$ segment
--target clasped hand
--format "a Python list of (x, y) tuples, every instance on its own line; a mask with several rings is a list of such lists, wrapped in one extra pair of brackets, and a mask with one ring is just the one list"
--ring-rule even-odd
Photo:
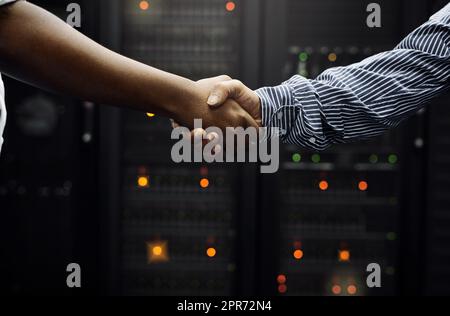
[[(223, 129), (227, 127), (260, 127), (262, 123), (261, 106), (260, 100), (257, 94), (238, 80), (234, 80), (228, 76), (224, 75), (216, 77), (200, 80), (195, 83), (196, 87), (205, 97), (204, 103), (190, 113), (186, 113), (172, 120), (172, 124), (173, 128), (184, 126), (192, 127), (192, 123), (194, 119), (202, 119), (203, 127), (206, 128), (213, 126)], [(206, 134), (205, 129), (195, 129), (191, 131), (191, 137), (200, 137), (211, 140), (218, 135), (215, 133)], [(205, 103), (209, 106), (204, 108)]]

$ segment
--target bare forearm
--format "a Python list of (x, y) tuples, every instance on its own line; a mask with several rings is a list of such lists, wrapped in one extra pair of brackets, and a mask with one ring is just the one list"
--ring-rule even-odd
[(26, 2), (19, 2), (8, 7), (0, 20), (0, 71), (18, 79), (55, 92), (67, 94), (86, 100), (120, 106), (127, 106), (140, 110), (171, 116), (182, 110), (182, 104), (195, 97), (194, 83), (187, 79), (155, 69), (117, 54), (101, 46), (70, 27), (53, 15), (38, 7)]

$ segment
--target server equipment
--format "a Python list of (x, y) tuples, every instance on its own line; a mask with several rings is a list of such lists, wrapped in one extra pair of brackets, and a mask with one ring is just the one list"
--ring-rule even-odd
[[(117, 219), (112, 225), (117, 234), (106, 242), (114, 244), (114, 256), (108, 261), (119, 262), (110, 272), (116, 280), (112, 287), (117, 293), (145, 295), (228, 295), (238, 292), (238, 255), (242, 251), (239, 241), (242, 237), (239, 226), (241, 209), (239, 201), (243, 181), (241, 167), (233, 165), (193, 165), (172, 163), (170, 155), (172, 142), (170, 138), (171, 127), (168, 119), (158, 117), (151, 113), (146, 114), (130, 111), (122, 111), (117, 119), (122, 130), (116, 134), (122, 145), (117, 164), (117, 179), (121, 188), (114, 202)], [(154, 66), (195, 80), (220, 74), (239, 76), (242, 20), (242, 3), (238, 1), (204, 0), (172, 0), (168, 1), (117, 1), (113, 4), (122, 18), (119, 26), (114, 33), (106, 29), (105, 39), (115, 41), (117, 49), (128, 56)]]
[[(404, 155), (405, 131), (401, 129), (386, 134), (373, 140), (349, 145), (338, 145), (319, 153), (290, 145), (283, 147), (282, 170), (277, 176), (263, 179), (263, 191), (272, 196), (263, 205), (264, 226), (278, 221), (278, 227), (266, 226), (277, 239), (266, 238), (276, 256), (265, 265), (272, 273), (269, 277), (266, 270), (261, 276), (268, 288), (267, 293), (277, 292), (282, 295), (391, 295), (399, 292), (398, 282), (401, 248), (399, 242), (403, 206), (401, 197), (405, 179), (402, 175), (402, 163), (408, 158)], [(267, 3), (265, 46), (267, 58), (264, 79), (267, 84), (274, 84), (297, 74), (313, 79), (327, 68), (351, 64), (374, 54), (394, 47), (400, 41), (404, 28), (401, 19), (408, 19), (401, 1), (379, 1), (382, 9), (382, 29), (371, 29), (366, 24), (367, 6), (371, 1), (348, 1), (344, 2), (324, 0), (314, 1), (290, 0)], [(381, 267), (383, 284), (381, 289), (369, 289), (366, 284), (367, 266), (374, 262)], [(415, 126), (407, 132), (417, 134), (419, 129)]]
[[(424, 226), (420, 223), (425, 211), (425, 199), (418, 193), (424, 190), (422, 173), (408, 170), (421, 170), (425, 160), (425, 113), (421, 112), (401, 128), (373, 140), (347, 145), (336, 146), (322, 153), (314, 152), (293, 146), (282, 146), (282, 170), (276, 175), (259, 175), (256, 168), (221, 165), (215, 166), (201, 165), (189, 166), (168, 164), (170, 148), (168, 121), (150, 114), (106, 110), (101, 115), (101, 132), (115, 141), (101, 144), (101, 155), (107, 162), (102, 173), (109, 180), (101, 186), (109, 189), (110, 197), (101, 201), (108, 223), (104, 241), (109, 288), (124, 294), (174, 294), (355, 295), (388, 295), (400, 293), (421, 293), (421, 285), (411, 284), (413, 276), (422, 274), (423, 267), (417, 253), (424, 241), (415, 235)], [(108, 16), (121, 17), (119, 23), (114, 19), (104, 25), (103, 41), (120, 52), (160, 68), (196, 79), (224, 73), (239, 77), (253, 88), (278, 84), (295, 73), (312, 79), (327, 68), (353, 63), (378, 52), (393, 48), (407, 32), (425, 20), (428, 10), (418, 1), (381, 1), (383, 28), (368, 28), (366, 22), (368, 1), (289, 0), (271, 1), (166, 1), (108, 1)], [(367, 265), (377, 263), (382, 269), (382, 288), (370, 289), (366, 286)]]

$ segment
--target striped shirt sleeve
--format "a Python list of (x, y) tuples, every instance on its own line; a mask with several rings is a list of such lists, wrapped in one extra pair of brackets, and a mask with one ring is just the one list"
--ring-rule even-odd
[(404, 119), (415, 113), (435, 97), (443, 93), (450, 85), (450, 3), (428, 21), (410, 34), (393, 50), (374, 55), (360, 62), (347, 66), (328, 69), (313, 81), (297, 75), (293, 77), (279, 86), (262, 88), (256, 91), (261, 100), (263, 125), (273, 130), (278, 129), (283, 142), (296, 144), (315, 150), (323, 150), (333, 144), (347, 142), (379, 135), (388, 129), (397, 126)]

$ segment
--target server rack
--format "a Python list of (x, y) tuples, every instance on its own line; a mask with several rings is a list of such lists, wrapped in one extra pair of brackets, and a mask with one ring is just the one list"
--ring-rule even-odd
[[(103, 215), (108, 221), (102, 234), (105, 238), (102, 242), (105, 246), (103, 264), (109, 268), (105, 275), (106, 289), (114, 293), (133, 294), (199, 294), (206, 295), (253, 294), (255, 225), (251, 219), (255, 211), (253, 187), (243, 186), (245, 176), (253, 173), (253, 167), (235, 165), (217, 166), (196, 165), (190, 166), (172, 164), (170, 156), (170, 125), (167, 119), (159, 118), (150, 113), (145, 114), (113, 109), (102, 110), (100, 121), (102, 137), (101, 159), (105, 164), (99, 176), (108, 195), (102, 197)], [(258, 59), (253, 55), (257, 49), (251, 45), (258, 42), (254, 32), (257, 28), (258, 18), (257, 1), (233, 2), (232, 9), (223, 1), (173, 1), (152, 1), (149, 8), (140, 8), (140, 1), (108, 1), (103, 16), (101, 39), (108, 46), (129, 56), (165, 70), (197, 79), (224, 73), (236, 76), (241, 76), (241, 67), (247, 70), (244, 76), (255, 84)], [(251, 10), (251, 19), (244, 19), (243, 14)]]
[[(282, 171), (277, 175), (262, 178), (262, 196), (269, 197), (261, 211), (263, 231), (270, 231), (277, 238), (261, 236), (273, 255), (266, 259), (260, 277), (264, 294), (299, 295), (389, 295), (397, 293), (418, 293), (419, 285), (404, 288), (401, 283), (420, 273), (421, 259), (414, 254), (423, 242), (419, 236), (411, 243), (411, 233), (420, 231), (420, 221), (424, 213), (424, 198), (419, 194), (411, 198), (411, 190), (423, 193), (422, 174), (414, 173), (407, 175), (409, 170), (423, 164), (425, 156), (422, 147), (414, 145), (424, 136), (422, 112), (399, 130), (390, 132), (377, 139), (348, 146), (336, 146), (322, 153), (313, 152), (293, 146), (283, 146)], [(402, 1), (381, 1), (383, 28), (370, 30), (365, 24), (367, 1), (291, 1), (266, 1), (263, 85), (275, 85), (296, 73), (312, 79), (327, 68), (357, 62), (370, 55), (394, 47), (406, 33), (424, 21), (426, 11), (416, 2), (406, 4)], [(366, 266), (373, 262), (381, 265), (383, 284), (382, 289), (368, 289), (365, 284)], [(410, 182), (415, 184), (413, 188), (405, 189)], [(272, 222), (279, 222), (275, 228)], [(403, 259), (409, 254), (407, 262)]]

